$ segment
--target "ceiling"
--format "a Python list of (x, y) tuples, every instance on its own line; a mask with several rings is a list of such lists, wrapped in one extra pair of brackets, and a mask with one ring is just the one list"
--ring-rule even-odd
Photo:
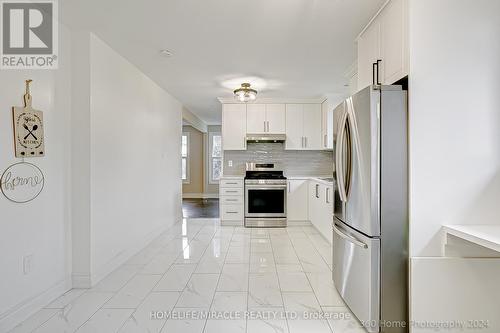
[[(140, 0), (65, 0), (59, 2), (61, 20), (68, 25), (91, 30), (175, 97), (208, 124), (220, 124), (221, 110), (217, 97), (232, 97), (232, 90), (248, 79), (259, 91), (258, 97), (277, 98), (318, 98), (330, 94), (347, 94), (345, 73), (355, 60), (355, 37), (386, 0)], [(174, 54), (167, 58), (159, 53), (161, 49), (168, 49)]]

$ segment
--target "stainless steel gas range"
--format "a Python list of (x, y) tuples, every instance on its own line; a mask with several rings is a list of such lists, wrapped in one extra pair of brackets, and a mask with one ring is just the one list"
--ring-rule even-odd
[(283, 174), (283, 171), (277, 170), (274, 163), (247, 163), (246, 167), (245, 186), (245, 227), (286, 227), (287, 223), (287, 181)]

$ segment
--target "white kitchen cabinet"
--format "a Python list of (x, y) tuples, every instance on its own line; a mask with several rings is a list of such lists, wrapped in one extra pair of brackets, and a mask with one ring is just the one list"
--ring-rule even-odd
[(358, 46), (358, 82), (357, 86), (359, 90), (373, 83), (373, 65), (380, 57), (380, 18), (376, 17), (366, 29), (359, 37), (357, 42)]
[(247, 116), (246, 118), (247, 104), (223, 104), (222, 115), (222, 144), (224, 150), (246, 150)]
[(308, 179), (289, 179), (288, 182), (287, 207), (287, 218), (289, 222), (301, 222), (309, 220), (308, 197)]
[(407, 11), (407, 0), (391, 0), (386, 6), (381, 14), (380, 33), (380, 53), (382, 61), (379, 69), (383, 84), (392, 84), (408, 74), (408, 64)]
[(311, 223), (331, 244), (332, 241), (333, 200), (333, 185), (328, 185), (322, 182), (311, 180), (309, 183), (309, 219)]
[(322, 116), (322, 148), (326, 150), (333, 150), (334, 126), (334, 105), (331, 105), (327, 99), (321, 104)]
[(286, 104), (286, 150), (322, 150), (321, 129), (321, 120), (322, 122), (321, 108), (321, 104)]
[(244, 222), (244, 183), (243, 178), (228, 177), (224, 177), (220, 179), (219, 197), (220, 209), (220, 217), (222, 225), (232, 225), (243, 226)]
[(265, 134), (269, 133), (274, 134), (285, 134), (285, 104), (247, 104), (247, 133), (256, 134)]
[(317, 150), (322, 149), (321, 128), (321, 122), (322, 118), (321, 111), (321, 104), (304, 104), (303, 107), (303, 123), (304, 127), (303, 133), (305, 140), (305, 149), (310, 150)]
[(247, 104), (247, 111), (246, 115), (247, 119), (247, 133), (258, 134), (266, 133), (267, 129), (266, 116), (266, 104)]
[(360, 35), (357, 40), (358, 46), (358, 91), (373, 83), (373, 64), (379, 60), (379, 80), (381, 84), (391, 84), (408, 75), (408, 10), (407, 6), (408, 0), (390, 0), (386, 4)]
[(298, 150), (303, 149), (303, 109), (302, 104), (286, 104), (286, 142), (285, 147), (289, 150)]
[(266, 113), (267, 127), (268, 133), (277, 134), (285, 134), (286, 130), (286, 115), (285, 104), (266, 104)]

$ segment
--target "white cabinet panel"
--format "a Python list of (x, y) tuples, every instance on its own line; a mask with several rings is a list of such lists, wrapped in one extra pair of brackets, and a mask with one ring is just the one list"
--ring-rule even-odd
[(266, 104), (266, 118), (268, 126), (268, 133), (277, 134), (285, 134), (286, 122), (286, 117), (285, 104)]
[(266, 133), (267, 128), (266, 121), (266, 104), (247, 104), (247, 133), (258, 134)]
[(380, 20), (378, 16), (358, 39), (358, 91), (373, 83), (373, 65), (380, 57)]
[(303, 149), (303, 104), (286, 104), (286, 149), (293, 150), (299, 150)]
[(288, 182), (287, 209), (287, 217), (289, 221), (305, 221), (309, 220), (308, 213), (308, 179), (290, 179)]
[(373, 63), (380, 59), (379, 68), (379, 80), (381, 84), (392, 84), (408, 74), (408, 0), (390, 0), (360, 36), (357, 41), (358, 47), (358, 83), (357, 88), (360, 90), (371, 84), (373, 80)]
[(222, 112), (222, 126), (223, 150), (246, 150), (246, 104), (224, 104)]
[(391, 84), (407, 75), (406, 57), (405, 53), (406, 45), (406, 0), (392, 0), (385, 7), (381, 16), (381, 59), (382, 59), (380, 71), (382, 78), (383, 84)]
[(326, 185), (317, 181), (311, 180), (309, 183), (309, 219), (311, 223), (319, 232), (326, 239), (332, 244), (332, 232), (333, 210), (333, 185)]
[(333, 129), (334, 123), (334, 106), (332, 105), (327, 100), (322, 103), (321, 107), (322, 111), (322, 148), (328, 150), (333, 149), (333, 135), (334, 127)]
[(305, 139), (304, 148), (308, 150), (318, 150), (322, 149), (321, 126), (322, 117), (321, 112), (321, 104), (303, 104), (303, 135)]

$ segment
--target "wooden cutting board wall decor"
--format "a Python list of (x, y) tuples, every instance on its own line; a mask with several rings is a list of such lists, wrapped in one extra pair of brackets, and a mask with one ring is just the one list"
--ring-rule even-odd
[(32, 98), (30, 94), (30, 84), (33, 80), (26, 80), (26, 91), (24, 97), (24, 107), (13, 107), (13, 119), (15, 148), (15, 157), (21, 158), (30, 157), (40, 157), (45, 155), (44, 142), (43, 117), (43, 113), (32, 108)]

